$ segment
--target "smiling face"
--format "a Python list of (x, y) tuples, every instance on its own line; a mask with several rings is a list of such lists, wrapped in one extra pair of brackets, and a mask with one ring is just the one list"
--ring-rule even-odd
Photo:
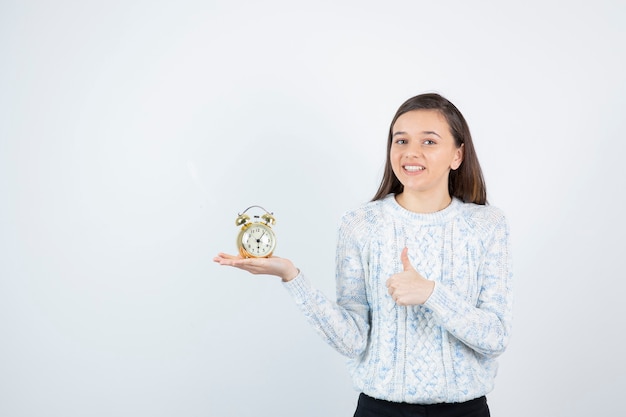
[(414, 110), (405, 113), (398, 117), (392, 128), (392, 141), (389, 154), (390, 161), (393, 172), (404, 187), (403, 193), (438, 196), (449, 195), (448, 188), (448, 180), (449, 172), (458, 168), (463, 160), (463, 146), (457, 147), (445, 117), (438, 110)]

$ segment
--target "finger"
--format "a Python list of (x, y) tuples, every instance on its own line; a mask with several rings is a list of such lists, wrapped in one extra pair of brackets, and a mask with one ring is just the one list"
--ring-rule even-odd
[(220, 252), (218, 255), (218, 257), (226, 259), (239, 259), (242, 257), (238, 255), (232, 255)]
[(400, 296), (397, 294), (393, 294), (392, 297), (393, 301), (398, 305), (402, 305), (400, 301)]
[(246, 265), (246, 263), (247, 259), (242, 258), (238, 257), (217, 257), (213, 260), (221, 265), (223, 265), (241, 267)]
[(401, 255), (401, 259), (404, 271), (408, 271), (414, 269), (410, 262), (408, 255), (408, 249), (409, 248), (405, 247), (402, 252)]
[(243, 259), (241, 256), (236, 255), (232, 255), (224, 253), (218, 253), (218, 255), (217, 256), (213, 258), (213, 261), (222, 265), (232, 265), (235, 261)]

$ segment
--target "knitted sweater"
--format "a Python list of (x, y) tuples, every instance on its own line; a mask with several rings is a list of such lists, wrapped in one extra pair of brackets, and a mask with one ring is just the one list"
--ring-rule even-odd
[[(331, 346), (348, 358), (348, 366), (356, 389), (372, 397), (390, 401), (427, 404), (445, 402), (462, 402), (484, 395), (492, 390), (497, 369), (496, 357), (504, 351), (510, 337), (512, 314), (512, 276), (509, 253), (509, 232), (507, 223), (501, 211), (493, 207), (464, 203), (455, 198), (447, 208), (435, 213), (421, 214), (408, 211), (398, 204), (392, 194), (383, 199), (368, 203), (343, 215), (339, 226), (336, 259), (336, 302), (331, 301), (321, 292), (315, 289), (302, 273), (284, 285), (312, 325)], [(422, 276), (436, 283), (433, 292), (424, 305), (398, 306), (387, 292), (386, 281), (390, 276), (403, 270), (400, 254), (406, 245), (411, 263)]]

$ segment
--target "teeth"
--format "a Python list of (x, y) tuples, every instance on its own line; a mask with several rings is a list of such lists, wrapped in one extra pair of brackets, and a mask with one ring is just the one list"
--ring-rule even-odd
[(417, 171), (424, 170), (425, 168), (421, 166), (404, 166), (404, 168), (408, 171)]

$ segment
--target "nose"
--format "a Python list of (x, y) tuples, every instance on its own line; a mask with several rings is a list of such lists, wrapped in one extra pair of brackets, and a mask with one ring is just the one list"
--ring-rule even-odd
[(420, 145), (414, 141), (413, 141), (406, 147), (405, 157), (409, 158), (413, 157), (417, 157), (421, 155), (422, 151)]

